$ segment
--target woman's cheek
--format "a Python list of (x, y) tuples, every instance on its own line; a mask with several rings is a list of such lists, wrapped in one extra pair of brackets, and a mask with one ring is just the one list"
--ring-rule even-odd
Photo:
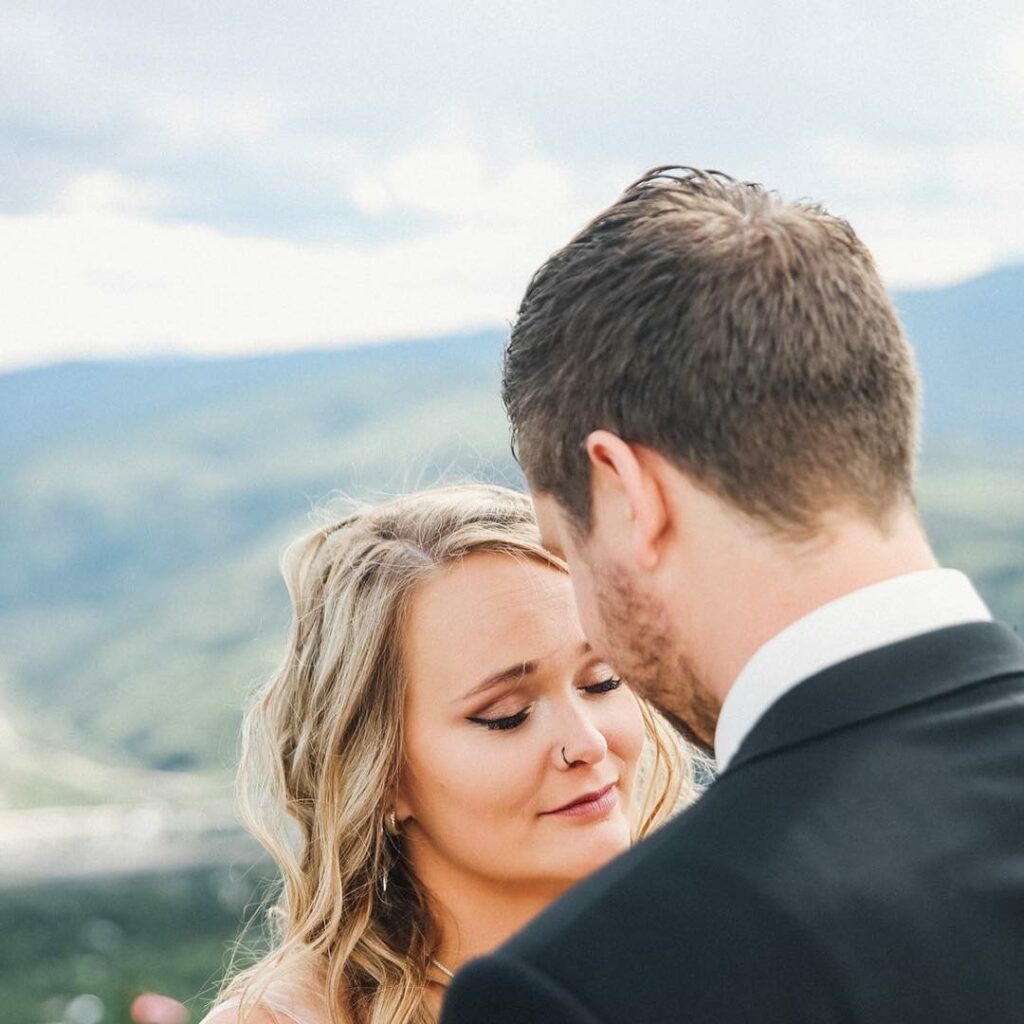
[(481, 735), (468, 734), (464, 738), (464, 748), (459, 758), (459, 769), (452, 781), (459, 794), (458, 803), (463, 812), (470, 809), (477, 815), (505, 818), (522, 799), (523, 779), (525, 775), (530, 752), (517, 730), (491, 731), (477, 726)]

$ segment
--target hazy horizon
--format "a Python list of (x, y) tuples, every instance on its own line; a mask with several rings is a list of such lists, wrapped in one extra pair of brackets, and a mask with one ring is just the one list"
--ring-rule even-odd
[[(294, 354), (328, 353), (345, 350), (402, 344), (424, 343), (489, 334), (507, 333), (508, 323), (492, 322), (452, 329), (420, 333), (390, 334), (384, 336), (343, 339), (330, 338), (319, 342), (312, 340), (304, 344), (300, 341), (291, 345), (246, 346), (239, 348), (197, 352), (169, 347), (162, 349), (156, 348), (124, 353), (88, 353), (65, 357), (57, 355), (49, 359), (17, 363), (5, 362), (0, 352), (0, 376), (70, 364), (117, 362), (204, 361), (217, 361), (251, 357), (281, 357)], [(927, 292), (937, 292), (1006, 271), (1020, 271), (1024, 281), (1024, 263), (1015, 261), (994, 267), (982, 273), (967, 275), (944, 285), (933, 285), (889, 291), (897, 298)]]

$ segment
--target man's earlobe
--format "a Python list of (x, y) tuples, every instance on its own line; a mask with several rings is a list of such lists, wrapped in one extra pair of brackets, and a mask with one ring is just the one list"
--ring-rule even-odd
[(636, 487), (630, 498), (630, 519), (633, 523), (632, 542), (634, 562), (641, 568), (651, 572), (657, 568), (663, 558), (666, 538), (671, 528), (672, 517), (669, 499), (662, 474), (663, 462), (657, 454), (641, 446), (637, 446), (632, 450), (636, 461)]
[(659, 475), (662, 466), (649, 450), (625, 441), (610, 431), (598, 430), (587, 436), (586, 445), (592, 466), (592, 480), (596, 497), (602, 490), (605, 494), (607, 508), (621, 508), (624, 519), (619, 521), (631, 524), (628, 538), (623, 537), (623, 547), (628, 547), (636, 564), (643, 569), (652, 570), (657, 567), (661, 556), (660, 541), (663, 537), (669, 518)]
[(635, 563), (644, 570), (651, 571), (657, 568), (661, 560), (661, 546), (659, 542), (663, 536), (666, 523), (663, 505), (648, 504), (641, 513), (632, 515), (633, 526), (631, 533), (633, 556)]

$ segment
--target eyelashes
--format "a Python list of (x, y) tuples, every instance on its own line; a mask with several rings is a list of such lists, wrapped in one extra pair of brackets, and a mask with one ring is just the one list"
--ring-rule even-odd
[(498, 718), (470, 717), (468, 720), (476, 724), (483, 726), (492, 731), (501, 731), (513, 729), (522, 724), (528, 716), (528, 711), (525, 709), (511, 716)]
[[(489, 718), (477, 716), (470, 716), (467, 720), (493, 731), (507, 731), (515, 728), (524, 723), (530, 714), (527, 707), (513, 715), (495, 718)], [(622, 679), (615, 677), (611, 677), (593, 684), (580, 688), (583, 692), (594, 695), (604, 694), (618, 689), (622, 684)]]
[(622, 683), (622, 679), (615, 677), (614, 676), (583, 688), (585, 692), (593, 694), (598, 694), (610, 692), (619, 688)]

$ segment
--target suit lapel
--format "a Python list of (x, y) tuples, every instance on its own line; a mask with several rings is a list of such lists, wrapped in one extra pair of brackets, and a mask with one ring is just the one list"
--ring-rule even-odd
[(771, 706), (748, 734), (724, 775), (765, 755), (862, 721), (992, 678), (1024, 672), (1024, 643), (1005, 625), (987, 621), (950, 627), (871, 651), (831, 667), (799, 683)]

